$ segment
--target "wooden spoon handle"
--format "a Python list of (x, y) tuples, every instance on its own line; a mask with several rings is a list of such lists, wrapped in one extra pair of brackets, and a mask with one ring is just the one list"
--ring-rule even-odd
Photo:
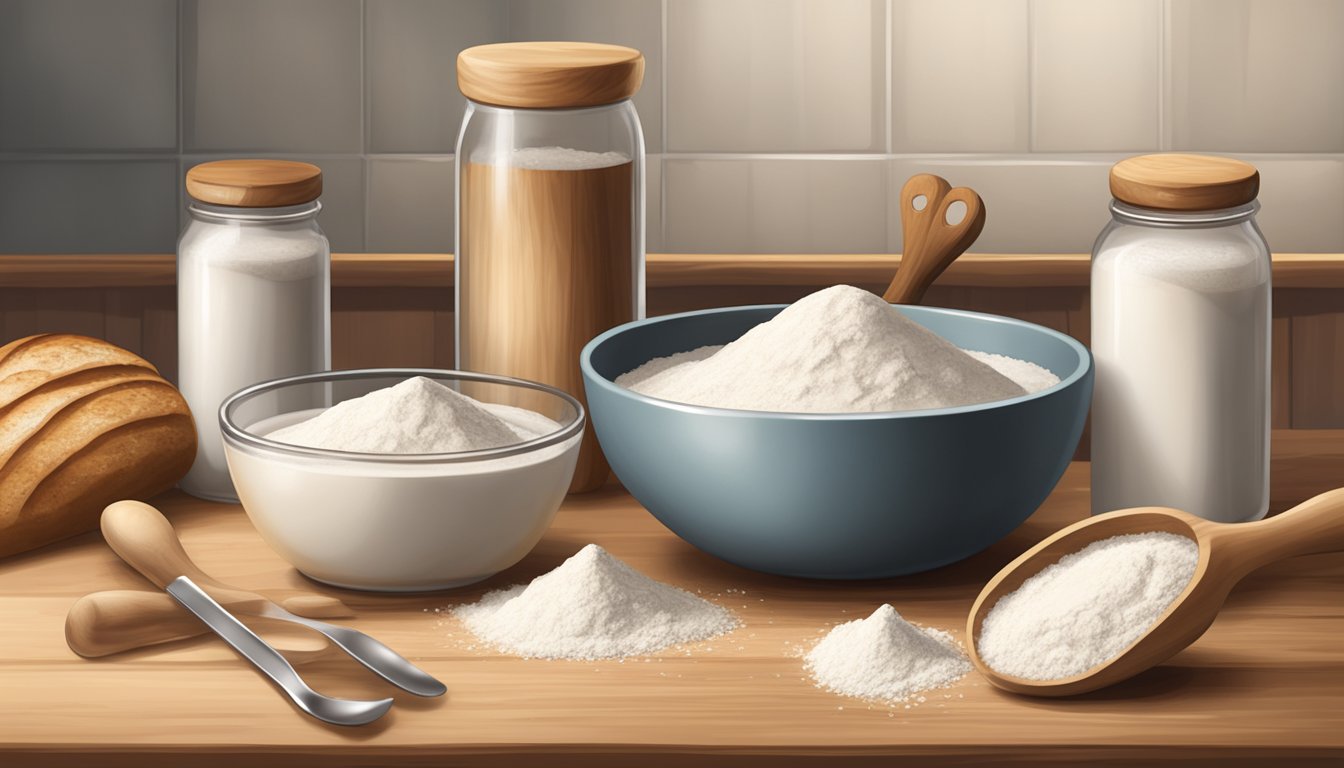
[[(78, 655), (89, 658), (100, 657), (149, 646), (198, 636), (210, 632), (205, 625), (178, 605), (172, 597), (164, 593), (133, 590), (116, 590), (91, 593), (81, 598), (70, 609), (64, 626), (68, 646)], [(329, 645), (321, 636), (310, 632), (302, 636), (296, 627), (293, 631), (267, 632), (268, 640), (292, 661), (301, 663), (317, 657), (326, 651)], [(224, 607), (236, 613), (245, 613), (248, 609), (247, 602), (227, 602)]]
[[(119, 557), (161, 589), (178, 576), (185, 575), (223, 605), (267, 599), (257, 593), (229, 586), (204, 573), (187, 555), (168, 520), (153, 506), (137, 501), (128, 500), (116, 502), (106, 507), (101, 517), (100, 526), (107, 543)], [(349, 609), (342, 601), (323, 595), (298, 593), (284, 600), (285, 607), (304, 616), (323, 618), (352, 615)]]
[(1242, 573), (1248, 573), (1256, 568), (1294, 556), (1340, 551), (1344, 551), (1344, 488), (1338, 488), (1315, 496), (1278, 515), (1252, 523), (1219, 525), (1209, 536), (1218, 538), (1228, 552), (1228, 557), (1238, 562)]
[[(918, 304), (929, 287), (944, 270), (973, 243), (983, 229), (986, 214), (983, 202), (977, 193), (966, 187), (952, 188), (945, 179), (931, 174), (920, 174), (909, 178), (902, 190), (900, 203), (903, 232), (903, 250), (900, 267), (882, 298), (891, 303)], [(967, 209), (964, 217), (956, 224), (947, 223), (948, 208), (957, 201), (963, 202)], [(924, 198), (924, 206), (917, 210), (914, 203), (919, 196)]]

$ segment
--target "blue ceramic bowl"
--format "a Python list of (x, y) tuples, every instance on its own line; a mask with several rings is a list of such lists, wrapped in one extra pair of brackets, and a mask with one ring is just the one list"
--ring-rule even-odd
[(638, 394), (615, 384), (614, 379), (654, 358), (732, 341), (784, 309), (782, 304), (698, 311), (631, 322), (600, 335), (583, 348), (581, 365), (592, 422), (607, 459), (626, 489), (668, 528), (697, 548), (740, 566), (773, 574), (822, 579), (860, 579), (890, 577), (933, 569), (969, 557), (1005, 536), (1035, 511), (1060, 479), (1080, 438), (1091, 397), (1093, 369), (1088, 349), (1071, 337), (1031, 323), (974, 312), (901, 305), (903, 314), (960, 347), (1003, 354), (1039, 364), (1060, 376), (1060, 384), (1037, 393), (1006, 400), (953, 408), (854, 414), (800, 414), (736, 410), (681, 404)]

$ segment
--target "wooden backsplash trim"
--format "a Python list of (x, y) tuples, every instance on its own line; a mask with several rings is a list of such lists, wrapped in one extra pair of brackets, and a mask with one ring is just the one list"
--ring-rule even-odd
[[(899, 265), (899, 254), (849, 255), (790, 254), (782, 255), (696, 254), (648, 254), (647, 280), (650, 287), (733, 286), (804, 286), (837, 283), (886, 283)], [(173, 254), (0, 254), (0, 287), (81, 288), (147, 287), (172, 285), (176, 277)], [(955, 262), (937, 284), (964, 287), (1086, 287), (1089, 277), (1089, 256), (1082, 254), (1023, 255), (1019, 254), (965, 254)], [(452, 254), (357, 254), (333, 255), (333, 283), (338, 287), (450, 287), (453, 281)], [(1279, 288), (1344, 288), (1344, 254), (1275, 254), (1273, 282)]]

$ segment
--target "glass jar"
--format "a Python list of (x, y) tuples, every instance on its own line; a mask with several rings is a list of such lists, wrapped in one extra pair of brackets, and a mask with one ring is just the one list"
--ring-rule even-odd
[[(640, 122), (631, 100), (642, 80), (643, 58), (638, 51), (618, 46), (571, 43), (516, 43), (481, 46), (463, 51), (458, 60), (458, 83), (468, 101), (457, 146), (456, 315), (456, 367), (551, 384), (583, 400), (579, 355), (584, 345), (597, 334), (644, 315), (644, 147)], [(603, 484), (610, 473), (590, 426), (586, 429), (571, 491), (591, 490)], [(529, 407), (527, 390), (518, 390), (516, 406)]]
[(1258, 174), (1251, 165), (1225, 158), (1184, 155), (1152, 155), (1124, 160), (1111, 169), (1112, 219), (1097, 239), (1092, 258), (1091, 331), (1096, 373), (1091, 432), (1092, 513), (1139, 506), (1172, 506), (1214, 521), (1231, 522), (1260, 519), (1268, 510), (1271, 312), (1271, 263), (1269, 249), (1255, 221)]
[[(330, 365), (330, 244), (315, 220), (320, 206), (321, 170), (307, 163), (264, 160), (227, 160), (200, 164), (187, 171), (190, 219), (177, 244), (179, 386), (193, 413), (198, 434), (198, 452), (194, 465), (181, 483), (182, 490), (204, 499), (237, 502), (226, 464), (219, 423), (219, 407), (230, 394), (252, 384), (271, 379), (328, 370)], [(304, 401), (276, 404), (287, 411), (318, 407), (324, 403)]]

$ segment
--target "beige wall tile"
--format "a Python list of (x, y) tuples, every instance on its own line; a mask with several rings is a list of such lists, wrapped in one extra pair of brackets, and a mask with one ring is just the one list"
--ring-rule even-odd
[(1344, 3), (1337, 0), (1171, 0), (1170, 37), (1170, 105), (1173, 145), (1178, 149), (1254, 152), (1344, 152)]
[(423, 157), (385, 157), (374, 157), (368, 161), (367, 250), (374, 252), (445, 253), (454, 251), (454, 232), (456, 208), (453, 156)]
[(892, 39), (892, 143), (894, 152), (1018, 152), (1028, 150), (1028, 0), (893, 0)]
[(1032, 0), (1031, 27), (1032, 150), (1037, 152), (1122, 151), (1153, 151), (1159, 148), (1160, 56), (1162, 3), (1158, 0)]
[(887, 163), (876, 159), (679, 159), (668, 157), (663, 162), (666, 219), (664, 239), (668, 252), (779, 253), (872, 253), (886, 250)]
[(817, 152), (829, 151), (873, 152), (885, 150), (885, 62), (884, 3), (877, 0), (833, 0), (825, 3), (802, 0), (672, 0), (667, 5), (667, 144), (669, 151)]
[(1273, 252), (1344, 252), (1344, 156), (1317, 158), (1304, 157), (1296, 158), (1279, 155), (1240, 155), (1244, 159), (1257, 166), (1261, 174), (1260, 202), (1262, 207), (1256, 218)]
[(898, 158), (892, 161), (891, 251), (902, 251), (899, 221), (899, 189), (912, 174), (933, 173), (944, 177), (954, 186), (968, 186), (976, 190), (985, 202), (986, 226), (971, 250), (975, 252), (1028, 253), (1089, 253), (1096, 237), (1109, 218), (1108, 168), (1120, 157), (1094, 157), (1064, 158)]

